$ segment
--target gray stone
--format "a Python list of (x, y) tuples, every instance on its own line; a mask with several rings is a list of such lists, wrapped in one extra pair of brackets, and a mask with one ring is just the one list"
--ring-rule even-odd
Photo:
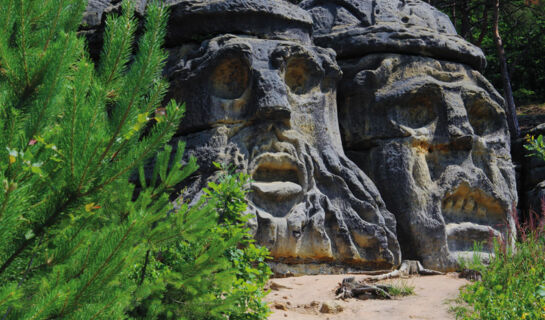
[(457, 35), (454, 27), (447, 16), (423, 1), (414, 0), (306, 0), (300, 4), (314, 16), (314, 43), (335, 49), (344, 75), (339, 87), (338, 101), (340, 127), (346, 154), (366, 172), (376, 184), (389, 209), (396, 215), (398, 235), (404, 259), (420, 259), (426, 267), (443, 271), (456, 269), (458, 256), (472, 250), (474, 242), (486, 243), (481, 249), (488, 254), (491, 249), (487, 244), (493, 236), (501, 236), (510, 242), (516, 233), (512, 216), (517, 202), (515, 173), (510, 154), (510, 144), (503, 99), (479, 72), (486, 66), (483, 52)]
[(177, 44), (211, 38), (218, 35), (230, 33), (242, 35), (242, 34), (274, 39), (296, 39), (306, 43), (310, 42), (310, 33), (312, 29), (312, 19), (305, 11), (286, 1), (272, 0), (235, 0), (221, 1), (199, 0), (166, 0), (165, 2), (171, 9), (167, 38), (167, 45), (171, 46)]
[(467, 42), (456, 34), (456, 30), (447, 16), (427, 3), (417, 0), (306, 0), (301, 3), (301, 7), (306, 9), (311, 13), (314, 23), (314, 44), (335, 49), (340, 59), (358, 57), (372, 53), (403, 53), (427, 56), (468, 64), (479, 70), (483, 70), (486, 65), (485, 57), (481, 49)]
[[(527, 208), (529, 215), (533, 215), (532, 219), (535, 221), (539, 220), (539, 217), (543, 217), (545, 213), (545, 181), (541, 181), (532, 188), (526, 192)], [(543, 170), (538, 170), (534, 168), (533, 172), (534, 174), (545, 171), (545, 168), (540, 168)]]
[(536, 138), (540, 135), (545, 135), (545, 122), (527, 130), (521, 132), (521, 138), (512, 141), (512, 151), (513, 159), (517, 166), (517, 182), (520, 198), (520, 202), (519, 206), (522, 212), (530, 214), (538, 213), (542, 215), (545, 214), (545, 162), (539, 157), (533, 154), (533, 152), (525, 149), (524, 146), (527, 142), (527, 136), (533, 136)]
[[(258, 242), (270, 249), (275, 260), (272, 264), (278, 274), (325, 273), (391, 268), (400, 264), (401, 256), (400, 243), (405, 259), (420, 259), (426, 267), (441, 270), (454, 270), (458, 257), (470, 256), (474, 241), (486, 243), (494, 236), (510, 240), (515, 235), (512, 214), (517, 198), (503, 99), (478, 71), (485, 67), (485, 58), (481, 50), (459, 37), (448, 17), (426, 3), (418, 0), (305, 0), (299, 7), (283, 0), (165, 0), (171, 11), (166, 40), (169, 56), (165, 73), (171, 84), (169, 96), (187, 104), (187, 111), (174, 140), (187, 140), (187, 154), (197, 157), (200, 170), (186, 181), (184, 198), (196, 201), (203, 187), (219, 175), (213, 161), (228, 164), (253, 176), (249, 199), (250, 226)], [(119, 11), (121, 0), (90, 0), (83, 20), (81, 33), (87, 35), (93, 59), (100, 53), (106, 13)], [(529, 190), (545, 179), (545, 165), (529, 158), (527, 170), (523, 169), (524, 190)], [(144, 15), (147, 0), (131, 0), (136, 3), (137, 17)], [(544, 187), (538, 186), (530, 197), (541, 198)], [(484, 244), (482, 256), (489, 257), (490, 247)]]
[[(105, 27), (105, 20), (107, 15), (112, 14), (119, 14), (121, 11), (122, 0), (89, 0), (85, 11), (83, 15), (81, 27), (79, 33), (87, 39), (88, 46), (90, 55), (92, 59), (97, 60), (101, 52), (103, 44), (103, 35)], [(136, 16), (140, 18), (144, 15), (147, 3), (147, 0), (127, 0), (132, 2), (134, 7)]]
[(386, 208), (375, 186), (356, 165), (344, 155), (337, 121), (336, 98), (336, 85), (341, 75), (332, 50), (311, 46), (295, 40), (275, 40), (226, 34), (203, 42), (201, 46), (181, 46), (172, 50), (167, 73), (172, 83), (171, 96), (188, 104), (186, 116), (180, 127), (179, 138), (188, 141), (187, 153), (196, 156), (202, 166), (189, 187), (196, 192), (215, 176), (216, 172), (210, 166), (212, 161), (232, 164), (251, 175), (254, 180), (249, 198), (249, 213), (256, 216), (254, 229), (257, 242), (268, 247), (276, 262), (281, 264), (283, 272), (293, 264), (298, 271), (300, 265), (307, 263), (351, 266), (356, 269), (392, 268), (400, 263), (400, 252), (395, 233), (395, 218)]
[(437, 60), (431, 58), (396, 54), (372, 54), (359, 59), (340, 62), (344, 75), (339, 94), (340, 122), (347, 155), (363, 169), (377, 185), (388, 207), (396, 216), (398, 224), (398, 238), (405, 259), (414, 258), (421, 259), (426, 267), (439, 270), (454, 270), (458, 255), (473, 250), (474, 242), (481, 242), (483, 252), (491, 252), (490, 238), (502, 235), (504, 240), (511, 240), (515, 233), (512, 215), (517, 200), (514, 169), (510, 155), (510, 143), (503, 100), (481, 74), (465, 65)]

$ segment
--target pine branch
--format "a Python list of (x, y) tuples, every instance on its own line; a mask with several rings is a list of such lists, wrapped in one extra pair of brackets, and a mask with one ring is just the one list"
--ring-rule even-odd
[[(45, 222), (45, 223), (38, 227), (34, 232), (36, 236), (42, 236), (43, 232), (49, 227), (53, 225), (58, 222), (58, 218), (59, 214), (63, 212), (75, 199), (75, 195), (69, 195), (68, 200), (61, 204), (60, 207), (51, 214)], [(19, 246), (15, 251), (0, 267), (0, 274), (2, 274), (24, 250), (26, 250), (28, 246), (32, 243), (34, 238), (29, 239), (25, 239)]]
[[(137, 55), (135, 64), (131, 70), (137, 70), (138, 72), (134, 86), (130, 88), (130, 96), (121, 118), (118, 122), (116, 129), (111, 137), (109, 142), (106, 148), (100, 157), (99, 163), (104, 160), (120, 133), (127, 120), (129, 115), (133, 108), (136, 102), (136, 98), (144, 86), (144, 80), (149, 71), (156, 72), (160, 70), (161, 64), (156, 65), (152, 63), (152, 58), (160, 57), (160, 61), (165, 60), (160, 55), (161, 50), (159, 45), (163, 42), (158, 40), (163, 38), (163, 34), (160, 22), (155, 25), (153, 24), (158, 22), (154, 20), (165, 20), (163, 9), (157, 9), (160, 10), (154, 17), (154, 12), (148, 12), (148, 19), (145, 27), (152, 29), (147, 31), (140, 42), (142, 46), (150, 45), (150, 47), (146, 49), (145, 53)], [(128, 77), (132, 79), (132, 74), (129, 73)]]
[(50, 42), (56, 29), (64, 3), (65, 2), (61, 1), (58, 4), (58, 9), (56, 12), (55, 17), (53, 21), (52, 26), (50, 29), (50, 31), (44, 46), (43, 51), (42, 57), (45, 56), (45, 53), (47, 50)]
[[(33, 263), (37, 253), (36, 249), (35, 249), (33, 253), (27, 266), (27, 267), (18, 283), (17, 288), (20, 288), (23, 283), (26, 279), (27, 275), (28, 275)], [(10, 306), (4, 315), (2, 319), (7, 319), (13, 308), (13, 307)], [(38, 248), (39, 248), (42, 242), (43, 238), (43, 236), (42, 236), (36, 248)]]
[(28, 64), (26, 54), (26, 40), (25, 42), (26, 36), (25, 38), (26, 32), (26, 26), (25, 22), (26, 14), (24, 8), (24, 1), (19, 1), (20, 7), (20, 15), (19, 13), (21, 28), (21, 53), (23, 62), (24, 70), (24, 74), (26, 81), (26, 87), (30, 87), (30, 79), (29, 75)]
[[(99, 268), (87, 282), (79, 292), (74, 299), (74, 304), (76, 304), (83, 294), (92, 283), (100, 274), (109, 263), (110, 261), (120, 248), (125, 242), (136, 222), (137, 221), (133, 221), (129, 226), (127, 230), (118, 244), (115, 248), (106, 259)], [(61, 316), (64, 314), (61, 312)]]
[[(66, 53), (69, 52), (68, 46), (70, 38), (69, 35), (65, 36), (65, 40), (60, 61), (59, 60), (55, 70), (54, 75), (55, 82), (51, 84), (48, 92), (45, 99), (45, 102), (40, 110), (38, 114), (38, 118), (36, 122), (32, 124), (32, 128), (30, 132), (27, 136), (28, 139), (32, 139), (36, 134), (41, 127), (41, 123), (45, 116), (49, 106), (49, 104), (55, 92), (57, 81), (62, 78), (60, 74), (62, 63), (66, 57)], [(28, 149), (29, 145), (27, 144), (24, 149), (25, 152)]]

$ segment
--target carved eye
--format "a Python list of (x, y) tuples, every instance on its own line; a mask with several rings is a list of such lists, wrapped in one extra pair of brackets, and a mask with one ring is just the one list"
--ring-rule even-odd
[(241, 97), (248, 87), (249, 81), (249, 68), (246, 62), (240, 58), (236, 57), (226, 57), (216, 67), (212, 73), (210, 80), (212, 93), (215, 96), (225, 99), (235, 99)]
[(320, 78), (317, 72), (316, 67), (305, 58), (290, 58), (286, 66), (285, 75), (285, 81), (292, 93), (301, 94), (306, 93), (316, 85), (316, 83)]
[(419, 93), (412, 95), (406, 100), (402, 102), (397, 102), (400, 104), (395, 108), (397, 109), (396, 116), (398, 122), (411, 128), (419, 128), (427, 126), (437, 118), (436, 112), (434, 106), (436, 103), (430, 95), (423, 95)]
[(475, 134), (480, 136), (489, 134), (497, 131), (502, 128), (503, 120), (503, 116), (495, 110), (493, 101), (473, 96), (465, 101), (469, 121), (474, 130)]

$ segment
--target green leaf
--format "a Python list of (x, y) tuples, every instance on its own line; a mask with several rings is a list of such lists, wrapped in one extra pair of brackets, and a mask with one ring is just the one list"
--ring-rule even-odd
[(29, 229), (25, 234), (25, 239), (29, 240), (35, 237), (34, 231), (31, 229)]

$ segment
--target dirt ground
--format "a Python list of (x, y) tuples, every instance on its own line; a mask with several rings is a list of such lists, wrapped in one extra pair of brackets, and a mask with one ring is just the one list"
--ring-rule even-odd
[[(269, 284), (271, 291), (266, 299), (269, 303), (273, 312), (269, 320), (287, 319), (304, 320), (308, 319), (333, 320), (341, 319), (346, 320), (356, 319), (391, 320), (426, 319), (432, 320), (455, 319), (454, 315), (449, 312), (449, 308), (459, 293), (459, 288), (469, 283), (466, 279), (459, 279), (455, 273), (438, 276), (418, 276), (405, 279), (388, 280), (398, 284), (414, 286), (414, 295), (388, 300), (360, 300), (356, 299), (342, 300), (335, 300), (335, 289), (343, 278), (354, 275), (326, 275), (294, 277), (270, 280)], [(366, 276), (356, 275), (356, 281)]]

